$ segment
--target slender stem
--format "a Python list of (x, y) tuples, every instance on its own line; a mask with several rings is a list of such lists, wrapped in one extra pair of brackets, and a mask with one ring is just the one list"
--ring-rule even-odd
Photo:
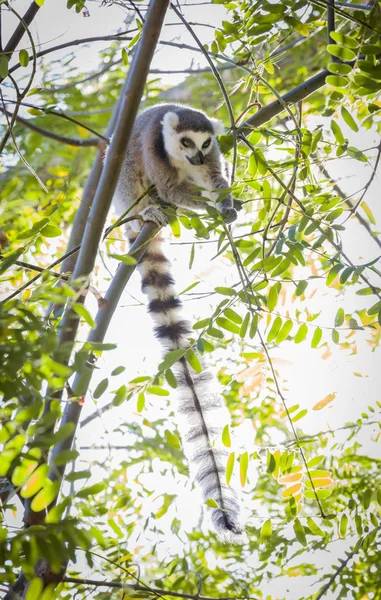
[[(151, 588), (148, 586), (143, 586), (139, 584), (131, 584), (112, 581), (104, 581), (72, 577), (64, 577), (63, 581), (70, 583), (87, 585), (97, 587), (104, 587), (122, 589), (127, 589), (137, 591), (144, 591), (153, 594), (158, 594), (160, 597), (167, 596), (197, 600), (216, 600), (216, 597), (202, 596), (197, 593), (195, 594), (191, 594), (169, 590), (164, 590), (157, 588)], [(218, 600), (255, 600), (255, 598), (251, 596), (218, 596)]]
[[(15, 119), (18, 123), (39, 134), (43, 136), (54, 140), (60, 143), (72, 146), (81, 147), (97, 146), (99, 144), (100, 138), (86, 138), (82, 139), (74, 138), (69, 138), (65, 136), (60, 135), (52, 131), (43, 128), (33, 123), (29, 119), (25, 119), (17, 114)], [(12, 116), (11, 112), (3, 108), (0, 108), (1, 112), (10, 116)]]

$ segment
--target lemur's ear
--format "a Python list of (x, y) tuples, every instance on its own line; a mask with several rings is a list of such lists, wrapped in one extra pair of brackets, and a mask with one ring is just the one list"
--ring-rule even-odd
[(167, 112), (164, 116), (162, 123), (165, 129), (170, 128), (176, 130), (178, 126), (179, 122), (179, 118), (177, 114), (174, 112)]
[(225, 133), (225, 128), (222, 123), (222, 122), (217, 119), (212, 119), (214, 118), (210, 119), (213, 126), (214, 134), (217, 136), (224, 135)]

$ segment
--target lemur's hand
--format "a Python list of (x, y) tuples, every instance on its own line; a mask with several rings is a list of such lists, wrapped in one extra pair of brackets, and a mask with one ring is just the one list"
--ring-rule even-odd
[(237, 211), (233, 208), (227, 208), (221, 211), (221, 215), (225, 223), (229, 224), (236, 220), (237, 218)]
[(236, 211), (238, 211), (242, 210), (243, 206), (243, 203), (239, 200), (234, 198), (233, 201), (233, 206)]

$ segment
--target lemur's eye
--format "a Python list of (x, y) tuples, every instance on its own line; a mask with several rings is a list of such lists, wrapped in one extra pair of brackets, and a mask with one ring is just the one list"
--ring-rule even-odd
[(208, 139), (203, 143), (202, 148), (205, 149), (209, 147), (211, 142), (211, 138)]
[(193, 145), (193, 142), (188, 138), (184, 137), (180, 140), (182, 145), (187, 148)]

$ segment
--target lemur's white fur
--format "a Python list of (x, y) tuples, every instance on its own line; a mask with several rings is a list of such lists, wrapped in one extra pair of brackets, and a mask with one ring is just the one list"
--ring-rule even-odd
[[(223, 124), (190, 107), (163, 104), (146, 110), (137, 118), (125, 159), (115, 197), (120, 212), (124, 212), (152, 183), (156, 188), (133, 209), (129, 216), (138, 213), (144, 220), (153, 221), (162, 226), (166, 220), (157, 205), (162, 201), (183, 208), (195, 210), (205, 208), (206, 203), (201, 197), (208, 196), (214, 201), (218, 197), (211, 191), (230, 187), (227, 178), (227, 166), (218, 146), (217, 136), (224, 132)], [(229, 415), (220, 392), (215, 390), (212, 377), (205, 367), (201, 373), (195, 372), (185, 358), (180, 358), (173, 368), (178, 382), (177, 414), (179, 427), (191, 474), (202, 494), (204, 502), (212, 497), (219, 507), (208, 509), (215, 529), (220, 539), (234, 543), (241, 543), (245, 538), (245, 530), (240, 518), (240, 506), (236, 491), (226, 484), (226, 464), (228, 453), (222, 442), (223, 427), (229, 422)], [(156, 334), (166, 350), (188, 349), (190, 345), (189, 338), (194, 336), (190, 324), (183, 319), (181, 302), (177, 297), (169, 262), (162, 250), (162, 240), (160, 233), (149, 245), (145, 255), (137, 267), (142, 277), (142, 288), (149, 301), (149, 309), (154, 321)], [(229, 196), (216, 204), (224, 218), (228, 223), (236, 217), (232, 198)], [(127, 234), (131, 242), (135, 239), (140, 228), (140, 221), (127, 223)], [(186, 148), (183, 137), (191, 141)], [(195, 191), (195, 185), (207, 191)], [(197, 194), (201, 196), (199, 200), (191, 198)], [(210, 145), (202, 147), (210, 138)]]

